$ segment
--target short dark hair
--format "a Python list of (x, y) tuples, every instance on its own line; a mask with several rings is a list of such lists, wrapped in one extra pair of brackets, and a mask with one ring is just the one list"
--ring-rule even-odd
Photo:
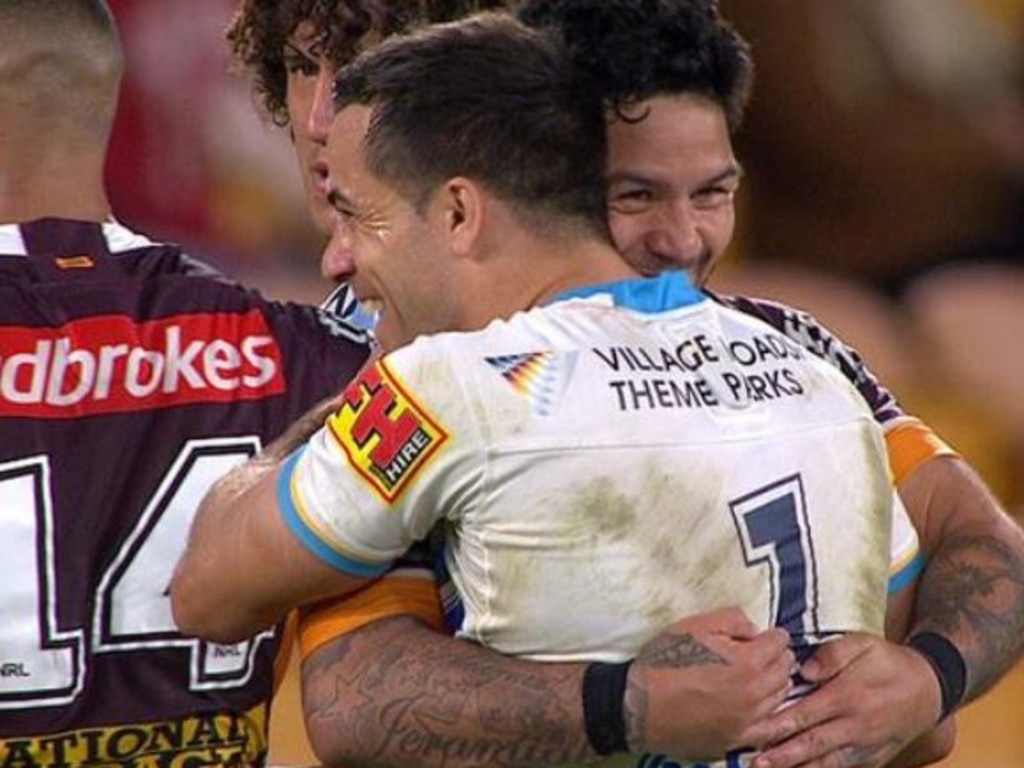
[[(64, 142), (72, 135), (106, 142), (114, 119), (120, 80), (124, 66), (123, 50), (113, 16), (105, 0), (1, 0), (0, 5), (0, 65), (3, 69), (0, 94), (4, 101), (3, 120), (46, 119), (47, 134), (59, 135)], [(13, 92), (19, 93), (13, 107), (8, 100)], [(54, 103), (59, 103), (62, 108), (54, 110)]]
[(723, 108), (731, 132), (740, 126), (752, 87), (754, 68), (748, 43), (719, 13), (716, 0), (523, 0), (516, 13), (528, 26), (549, 28), (561, 35), (581, 73), (621, 116), (623, 106), (659, 95), (695, 93), (709, 97)]
[(540, 224), (562, 222), (566, 217), (605, 234), (605, 180), (606, 146), (602, 99), (577, 87), (572, 67), (560, 43), (548, 32), (529, 29), (505, 13), (485, 13), (457, 22), (427, 27), (402, 37), (393, 37), (359, 57), (339, 74), (334, 88), (338, 110), (354, 103), (371, 106), (372, 112), (365, 144), (367, 169), (422, 209), (433, 191), (447, 179), (460, 175), (475, 180), (522, 213), (540, 215)]
[(441, 22), (456, 19), (475, 11), (500, 6), (502, 0), (242, 0), (226, 32), (226, 38), (236, 64), (251, 75), (254, 94), (277, 125), (287, 125), (287, 75), (284, 58), (284, 44), (302, 22), (310, 24), (313, 38), (319, 42), (328, 60), (337, 68), (346, 64), (362, 50), (386, 37), (421, 23)]
[(0, 4), (0, 31), (5, 32), (5, 42), (13, 36), (31, 33), (38, 37), (53, 40), (54, 35), (73, 37), (75, 46), (88, 46), (95, 50), (117, 49), (120, 53), (120, 43), (114, 18), (105, 0), (47, 0), (43, 3), (36, 0), (3, 0)]

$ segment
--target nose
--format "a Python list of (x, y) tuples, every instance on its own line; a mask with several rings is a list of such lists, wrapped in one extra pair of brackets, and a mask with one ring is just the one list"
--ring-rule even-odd
[(691, 208), (688, 200), (683, 200), (663, 208), (645, 238), (645, 244), (648, 251), (662, 258), (688, 266), (699, 259), (704, 249), (703, 239), (697, 218)]
[(321, 67), (314, 86), (313, 98), (308, 119), (308, 128), (310, 137), (316, 142), (325, 144), (334, 115), (333, 92), (334, 74), (328, 67)]
[(355, 272), (355, 264), (353, 256), (353, 241), (351, 229), (340, 216), (336, 216), (330, 237), (321, 258), (321, 271), (323, 276), (329, 280), (336, 282), (348, 281)]

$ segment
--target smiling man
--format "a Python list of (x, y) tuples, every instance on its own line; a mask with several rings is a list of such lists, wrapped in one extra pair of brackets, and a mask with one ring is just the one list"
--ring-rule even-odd
[[(429, 569), (403, 567), (352, 598), (303, 612), (303, 672), (308, 728), (323, 761), (458, 765), (467, 755), (489, 755), (494, 762), (533, 764), (530, 754), (581, 755), (580, 665), (525, 663), (436, 632), (439, 608)], [(695, 239), (686, 229), (698, 223), (697, 238), (724, 245), (732, 237), (733, 203), (729, 173), (735, 162), (730, 142), (743, 117), (752, 67), (749, 49), (709, 0), (530, 0), (522, 6), (533, 24), (557, 24), (585, 51), (602, 52), (584, 59), (609, 98), (632, 93), (639, 107), (665, 104), (682, 125), (692, 103), (711, 118), (687, 126), (709, 131), (705, 142), (688, 131), (648, 131), (644, 120), (611, 122), (611, 174), (629, 174), (627, 216), (611, 208), (612, 232), (634, 233), (630, 259), (645, 273), (656, 264), (686, 263), (683, 250), (657, 243)], [(907, 412), (855, 351), (805, 313), (764, 299), (716, 297), (771, 324), (807, 350), (833, 363), (857, 388), (886, 432), (892, 469), (929, 555), (914, 629), (946, 634), (967, 659), (966, 701), (985, 691), (1014, 663), (1022, 637), (1023, 538), (972, 469), (926, 425)], [(372, 46), (407, 21), (445, 19), (482, 4), (467, 0), (244, 0), (232, 34), (234, 56), (247, 68), (266, 110), (295, 133), (304, 132), (322, 154), (333, 110), (327, 107), (333, 75), (358, 49)], [(828, 683), (785, 714), (809, 728), (767, 754), (777, 767), (853, 760), (881, 764), (927, 724), (937, 682), (931, 669), (908, 647), (861, 635), (828, 644), (803, 671)], [(686, 705), (694, 730), (719, 729), (742, 712), (743, 646), (722, 636), (720, 617), (702, 616), (672, 626), (661, 644), (637, 657), (630, 685), (650, 704), (632, 726), (663, 730), (688, 724), (657, 718)], [(735, 681), (715, 669), (717, 685), (701, 675), (713, 668), (688, 664), (710, 649), (729, 662)], [(458, 606), (446, 590), (445, 607), (458, 623)], [(703, 263), (722, 256), (717, 247), (704, 247)], [(699, 215), (708, 201), (715, 201), (713, 217)], [(337, 700), (341, 689), (358, 691), (353, 699)], [(697, 711), (687, 705), (697, 694), (705, 705)], [(319, 184), (315, 207), (328, 207)], [(429, 681), (433, 695), (421, 696), (423, 681)], [(708, 158), (695, 152), (702, 146), (714, 151)]]
[[(328, 424), (285, 464), (239, 494), (214, 494), (204, 502), (171, 590), (177, 619), (191, 631), (222, 640), (249, 634), (295, 605), (360, 588), (442, 519), (452, 532), (447, 560), (467, 608), (460, 634), (506, 653), (545, 661), (592, 660), (584, 698), (619, 700), (619, 712), (588, 708), (589, 756), (661, 748), (694, 759), (720, 756), (727, 748), (764, 745), (778, 734), (752, 727), (737, 735), (691, 731), (673, 741), (631, 740), (621, 710), (631, 658), (674, 618), (737, 602), (765, 632), (763, 666), (745, 684), (760, 692), (755, 711), (766, 717), (790, 694), (788, 641), (800, 654), (838, 633), (882, 632), (894, 502), (880, 433), (862, 399), (835, 368), (801, 350), (772, 328), (704, 298), (681, 271), (640, 279), (612, 247), (605, 224), (603, 104), (578, 88), (560, 45), (503, 17), (491, 15), (387, 41), (342, 72), (337, 84), (339, 112), (330, 134), (331, 200), (338, 215), (330, 253), (351, 261), (356, 295), (381, 304), (380, 336), (387, 355), (349, 388)], [(690, 341), (702, 350), (701, 365), (660, 378), (627, 362), (644, 356), (667, 361)], [(742, 384), (775, 376), (794, 385), (767, 398)], [(630, 408), (616, 395), (625, 386), (645, 394)], [(836, 565), (818, 569), (817, 557)]]

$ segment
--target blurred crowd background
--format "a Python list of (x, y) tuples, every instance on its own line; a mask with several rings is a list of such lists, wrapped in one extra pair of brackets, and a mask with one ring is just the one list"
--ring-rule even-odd
[[(858, 349), (907, 409), (928, 421), (974, 464), (1010, 509), (1024, 514), (1024, 0), (720, 0), (720, 7), (752, 44), (757, 71), (753, 103), (735, 144), (746, 174), (738, 209), (738, 237), (710, 285), (717, 290), (772, 297), (808, 310)], [(329, 289), (317, 274), (320, 242), (309, 227), (287, 133), (259, 115), (244, 79), (232, 74), (223, 34), (236, 0), (109, 0), (123, 33), (129, 63), (109, 166), (112, 201), (120, 219), (156, 238), (181, 242), (195, 255), (279, 298), (318, 302)], [(1024, 739), (1015, 723), (1024, 692), (1024, 671), (962, 714), (964, 737), (946, 767), (1018, 768)]]
[(109, 0), (126, 46), (127, 67), (108, 165), (112, 204), (119, 218), (153, 237), (186, 244), (191, 253), (280, 298), (319, 301), (328, 289), (317, 275), (321, 243), (311, 230), (287, 131), (277, 127), (258, 112), (245, 78), (231, 70), (231, 61), (223, 35), (237, 3), (233, 0)]

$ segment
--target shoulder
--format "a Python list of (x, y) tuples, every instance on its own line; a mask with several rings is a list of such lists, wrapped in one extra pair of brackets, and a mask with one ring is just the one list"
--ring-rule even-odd
[(873, 410), (878, 423), (889, 424), (906, 415), (895, 397), (882, 382), (856, 349), (852, 347), (824, 324), (807, 312), (782, 303), (766, 299), (735, 295), (724, 295), (706, 291), (710, 298), (720, 305), (730, 308), (768, 324), (810, 353), (824, 360), (838, 370), (856, 387), (860, 394)]

